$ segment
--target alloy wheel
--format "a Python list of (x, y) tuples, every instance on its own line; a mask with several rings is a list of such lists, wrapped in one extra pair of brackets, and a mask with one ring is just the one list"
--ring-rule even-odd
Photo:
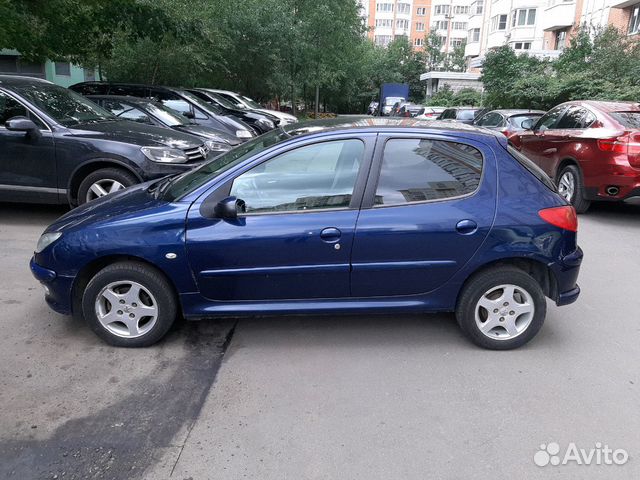
[(511, 284), (506, 284), (493, 287), (482, 295), (476, 304), (475, 313), (476, 324), (481, 333), (492, 339), (499, 340), (510, 340), (522, 334), (530, 325), (534, 317), (535, 309), (532, 296), (524, 288)]
[(125, 188), (123, 184), (116, 180), (112, 179), (102, 179), (92, 184), (89, 188), (86, 195), (86, 202), (88, 202), (112, 193), (116, 192)]
[(562, 197), (569, 202), (572, 201), (575, 193), (576, 183), (575, 178), (572, 172), (568, 171), (562, 175), (558, 184), (558, 191)]
[(95, 313), (100, 323), (106, 330), (115, 335), (124, 338), (135, 338), (147, 334), (154, 326), (158, 317), (158, 307), (155, 299), (149, 290), (139, 283), (131, 281), (112, 282), (103, 288), (95, 301)]

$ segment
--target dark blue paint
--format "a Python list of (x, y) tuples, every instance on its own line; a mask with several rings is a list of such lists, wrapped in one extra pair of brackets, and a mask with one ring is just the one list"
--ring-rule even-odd
[[(574, 302), (579, 292), (576, 281), (583, 252), (576, 245), (576, 234), (547, 224), (538, 216), (538, 210), (565, 204), (564, 200), (541, 183), (507, 153), (503, 140), (482, 130), (434, 124), (439, 128), (339, 128), (299, 135), (274, 146), (201, 187), (178, 202), (170, 203), (148, 193), (149, 184), (143, 184), (72, 210), (46, 230), (64, 232), (61, 238), (34, 258), (31, 271), (49, 289), (47, 300), (54, 309), (68, 314), (73, 309), (72, 286), (81, 271), (124, 257), (143, 260), (163, 271), (175, 286), (185, 317), (194, 318), (217, 315), (342, 312), (453, 311), (462, 285), (479, 268), (500, 260), (522, 258), (541, 263), (550, 269), (557, 284), (556, 304)], [(208, 197), (252, 165), (295, 145), (346, 136), (363, 139), (368, 145), (351, 208), (308, 212), (248, 215), (232, 220), (203, 217), (200, 207)], [(423, 135), (433, 138), (446, 138), (472, 145), (484, 154), (484, 173), (477, 191), (465, 197), (406, 205), (360, 208), (370, 182), (376, 183), (377, 170), (370, 168), (381, 142), (375, 143), (375, 133), (385, 137)], [(177, 259), (167, 260), (166, 253), (176, 253)]]

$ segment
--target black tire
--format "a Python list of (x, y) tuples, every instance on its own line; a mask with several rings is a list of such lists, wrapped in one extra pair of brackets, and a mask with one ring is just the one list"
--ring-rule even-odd
[[(470, 278), (463, 288), (456, 309), (456, 318), (462, 330), (475, 344), (487, 349), (500, 350), (505, 350), (517, 348), (529, 342), (538, 332), (543, 325), (546, 314), (546, 299), (538, 282), (526, 273), (515, 267), (506, 266), (493, 268), (481, 272)], [(493, 338), (482, 332), (476, 322), (476, 307), (483, 296), (492, 289), (505, 284), (515, 285), (518, 289), (525, 290), (530, 296), (533, 302), (534, 310), (531, 320), (522, 332), (510, 338), (499, 339)], [(498, 322), (496, 326), (497, 332), (501, 332), (502, 326)], [(505, 307), (507, 316), (509, 307)], [(517, 316), (513, 318), (521, 318)]]
[[(173, 288), (163, 274), (154, 268), (145, 264), (136, 262), (119, 262), (108, 266), (98, 272), (89, 282), (83, 294), (82, 301), (82, 308), (85, 319), (92, 330), (102, 339), (110, 345), (121, 347), (147, 347), (157, 342), (169, 331), (177, 316), (177, 302)], [(120, 336), (103, 325), (98, 318), (97, 300), (101, 297), (101, 293), (107, 286), (117, 282), (135, 282), (140, 285), (150, 293), (151, 297), (147, 297), (148, 304), (157, 306), (157, 315), (154, 323), (148, 320), (150, 328), (143, 334), (134, 337)], [(126, 314), (129, 305), (127, 304), (122, 307), (115, 307), (111, 304), (111, 308), (122, 308), (122, 313)], [(124, 323), (115, 323), (116, 328), (124, 327)], [(148, 328), (143, 325), (142, 329)]]
[(585, 198), (585, 191), (581, 173), (579, 168), (574, 165), (569, 165), (564, 167), (557, 176), (556, 184), (559, 185), (562, 178), (565, 174), (572, 176), (574, 182), (575, 188), (573, 196), (569, 200), (574, 207), (577, 213), (585, 213), (589, 208), (591, 204), (591, 201)]
[(105, 168), (94, 171), (85, 177), (80, 184), (77, 194), (77, 204), (81, 205), (91, 200), (87, 198), (91, 187), (98, 182), (111, 181), (117, 182), (125, 187), (125, 188), (139, 183), (138, 179), (131, 173), (120, 168)]

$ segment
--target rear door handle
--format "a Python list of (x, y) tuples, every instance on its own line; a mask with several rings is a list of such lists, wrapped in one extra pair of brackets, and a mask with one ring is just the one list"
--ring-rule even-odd
[(322, 230), (320, 234), (320, 237), (323, 241), (332, 243), (338, 241), (341, 236), (341, 232), (338, 228), (330, 227)]
[(458, 222), (456, 226), (457, 233), (468, 235), (476, 232), (478, 227), (476, 222), (472, 220), (466, 219)]

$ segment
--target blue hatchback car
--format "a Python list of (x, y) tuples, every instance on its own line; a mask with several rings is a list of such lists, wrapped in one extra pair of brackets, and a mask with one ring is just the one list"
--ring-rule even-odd
[(179, 314), (188, 319), (234, 315), (310, 313), (454, 312), (462, 330), (479, 346), (495, 349), (515, 348), (535, 337), (546, 316), (546, 295), (558, 305), (573, 303), (580, 293), (576, 282), (583, 254), (577, 243), (577, 221), (574, 209), (557, 193), (554, 185), (542, 171), (510, 146), (502, 135), (467, 125), (426, 121), (371, 118), (291, 125), (277, 129), (240, 146), (189, 173), (139, 185), (83, 205), (60, 218), (42, 234), (30, 267), (44, 287), (48, 304), (59, 313), (81, 315), (103, 340), (115, 346), (142, 347), (161, 340)]

